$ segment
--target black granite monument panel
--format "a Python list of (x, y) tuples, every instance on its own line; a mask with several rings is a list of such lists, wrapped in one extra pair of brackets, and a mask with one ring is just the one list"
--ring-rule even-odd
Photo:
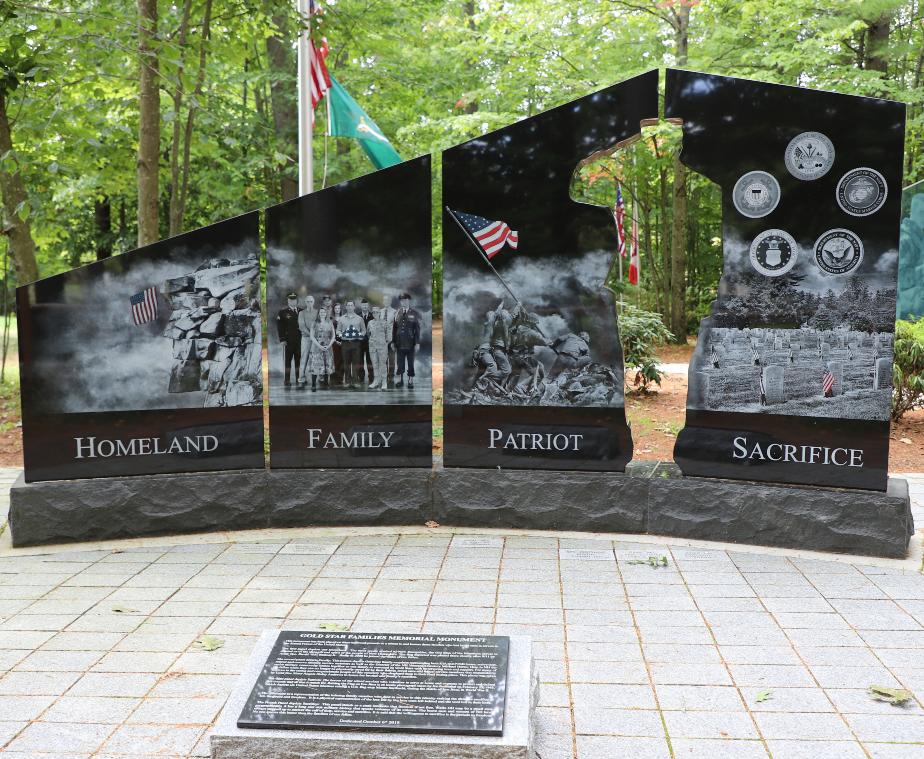
[(317, 729), (503, 735), (509, 638), (503, 637), (283, 631), (279, 636), (237, 722), (239, 728)]
[(432, 355), (430, 157), (424, 156), (267, 209), (267, 299), (269, 304), (270, 450), (272, 467), (281, 468), (431, 466)]
[(905, 106), (900, 103), (685, 71), (667, 70), (665, 115), (683, 122), (682, 162), (722, 187), (724, 272), (710, 316), (703, 320), (690, 368), (686, 424), (676, 442), (674, 455), (684, 474), (882, 490), (886, 489), (890, 405)]
[(579, 161), (637, 135), (644, 120), (658, 117), (658, 73), (652, 71), (443, 151), (443, 183), (445, 462), (448, 466), (622, 471), (632, 456), (632, 441), (624, 415), (623, 360), (612, 296), (603, 286), (613, 257), (615, 234), (610, 210), (573, 201), (568, 191)]
[(18, 288), (17, 295), (25, 471), (26, 481), (54, 480), (263, 467), (261, 323), (258, 214), (253, 212)]

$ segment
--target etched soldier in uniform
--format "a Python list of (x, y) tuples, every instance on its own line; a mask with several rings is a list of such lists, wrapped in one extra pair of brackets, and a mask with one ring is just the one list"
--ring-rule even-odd
[(367, 299), (363, 298), (360, 303), (360, 310), (359, 314), (366, 326), (367, 333), (362, 342), (362, 354), (360, 360), (360, 377), (371, 383), (376, 375), (373, 370), (373, 362), (371, 357), (368, 330), (368, 325), (373, 319), (373, 314), (370, 310), (370, 305)]
[(293, 292), (287, 295), (287, 306), (279, 311), (276, 318), (278, 337), (284, 348), (285, 369), (284, 374), (284, 383), (287, 387), (291, 385), (290, 376), (290, 370), (294, 365), (296, 382), (298, 381), (301, 361), (301, 334), (299, 328), (298, 319), (300, 310), (297, 304), (297, 294)]
[(368, 349), (371, 358), (370, 375), (375, 380), (368, 386), (369, 390), (379, 389), (384, 391), (388, 389), (388, 369), (389, 347), (391, 343), (392, 327), (388, 320), (388, 309), (375, 306), (372, 309), (372, 319), (366, 324), (367, 330)]
[(415, 369), (414, 365), (415, 351), (419, 349), (421, 316), (418, 311), (410, 307), (411, 297), (408, 293), (404, 293), (399, 297), (400, 307), (394, 318), (392, 338), (397, 354), (396, 378), (395, 387), (402, 388), (404, 383), (403, 377), (406, 369), (408, 376), (408, 388), (413, 389), (414, 385)]
[(502, 387), (512, 370), (507, 354), (509, 343), (509, 330), (507, 314), (501, 303), (497, 311), (488, 311), (483, 329), (482, 341), (473, 354), (473, 363), (482, 369), (480, 374), (476, 381), (476, 385), (483, 384), (481, 380), (492, 380)]

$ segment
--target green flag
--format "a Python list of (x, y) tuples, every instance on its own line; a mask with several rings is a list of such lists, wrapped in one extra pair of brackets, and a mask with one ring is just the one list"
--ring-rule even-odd
[(329, 135), (351, 138), (358, 140), (362, 148), (377, 169), (385, 168), (401, 162), (401, 158), (375, 123), (331, 74), (331, 87), (327, 94), (329, 101)]

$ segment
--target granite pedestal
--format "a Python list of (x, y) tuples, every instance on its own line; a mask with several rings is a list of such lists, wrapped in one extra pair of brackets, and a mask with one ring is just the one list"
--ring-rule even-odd
[(663, 462), (635, 462), (624, 473), (539, 471), (451, 468), (416, 469), (258, 470), (27, 483), (20, 477), (11, 490), (10, 525), (14, 546), (223, 530), (309, 526), (420, 526), (431, 520), (445, 526), (634, 533), (902, 558), (914, 529), (906, 480), (891, 477), (887, 492), (768, 484), (682, 476), (675, 464)]
[(238, 728), (237, 721), (279, 634), (275, 629), (262, 634), (221, 714), (211, 737), (211, 759), (391, 759), (536, 759), (533, 752), (534, 712), (538, 697), (538, 676), (532, 662), (531, 640), (527, 637), (510, 636), (505, 719), (503, 736), (448, 735), (350, 731)]

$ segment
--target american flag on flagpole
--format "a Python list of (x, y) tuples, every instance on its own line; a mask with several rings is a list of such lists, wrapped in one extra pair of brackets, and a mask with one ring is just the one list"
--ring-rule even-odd
[(500, 252), (506, 244), (515, 251), (518, 246), (518, 231), (511, 230), (507, 222), (490, 220), (476, 215), (459, 212), (450, 209), (450, 211), (483, 250), (489, 260)]
[(639, 245), (638, 234), (638, 222), (635, 210), (635, 206), (633, 205), (631, 236), (630, 242), (631, 246), (630, 263), (629, 268), (628, 279), (630, 284), (635, 285), (639, 285), (640, 267)]
[(130, 297), (130, 304), (133, 322), (137, 326), (153, 321), (158, 316), (157, 292), (155, 287), (150, 287)]
[(312, 113), (312, 124), (314, 124), (314, 113), (318, 104), (330, 89), (332, 85), (331, 79), (325, 64), (325, 60), (329, 52), (329, 47), (326, 40), (322, 40), (321, 48), (315, 47), (313, 40), (308, 39), (309, 51), (310, 92)]
[(613, 210), (613, 214), (617, 229), (618, 249), (618, 253), (621, 257), (625, 257), (627, 253), (626, 239), (624, 223), (624, 213), (625, 213), (623, 197), (621, 191), (621, 185), (617, 181), (617, 195)]
[(317, 0), (309, 0), (308, 7), (308, 15), (311, 16), (317, 13), (321, 10), (321, 3)]
[(835, 378), (832, 372), (829, 370), (823, 374), (823, 396), (828, 397), (833, 395), (833, 390)]

